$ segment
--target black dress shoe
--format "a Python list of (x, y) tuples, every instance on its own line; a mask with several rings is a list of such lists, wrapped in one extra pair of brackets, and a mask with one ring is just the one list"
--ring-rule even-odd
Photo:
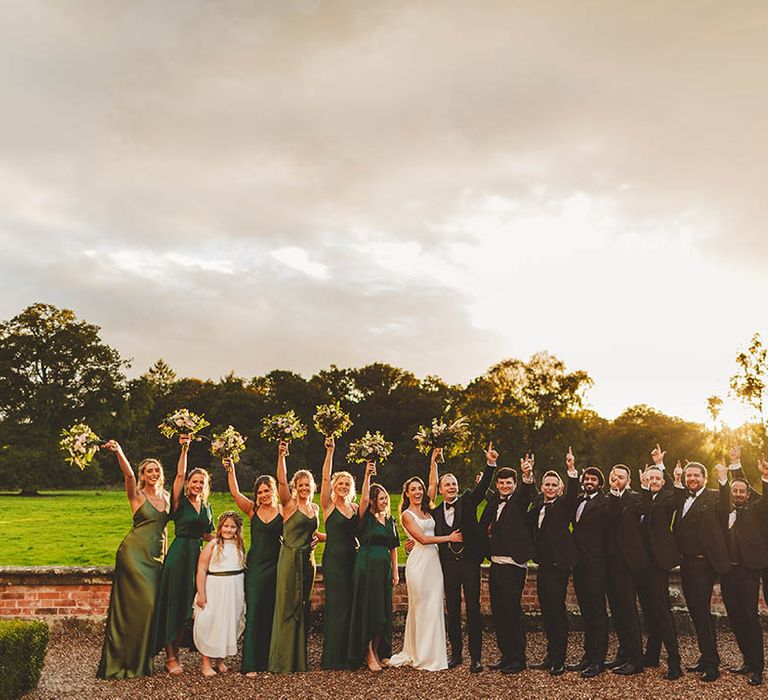
[(720, 673), (718, 669), (708, 669), (704, 671), (700, 679), (705, 682), (712, 682), (716, 680), (720, 677)]
[(706, 671), (706, 667), (701, 660), (696, 663), (696, 664), (685, 667), (685, 670), (689, 672), (702, 672)]
[(642, 672), (643, 668), (641, 665), (637, 665), (628, 663), (623, 664), (623, 665), (613, 668), (612, 672), (618, 675), (627, 676), (637, 674)]
[(741, 665), (743, 666), (737, 667), (731, 667), (728, 669), (729, 673), (741, 675), (746, 675), (751, 673), (751, 668), (746, 664)]
[(666, 680), (676, 680), (682, 677), (682, 671), (680, 665), (674, 665), (669, 667), (665, 677)]
[(627, 662), (622, 659), (616, 658), (610, 661), (606, 661), (603, 666), (608, 669), (613, 669), (623, 665)]
[(763, 681), (762, 673), (758, 672), (753, 672), (750, 676), (748, 680), (748, 685), (754, 686), (761, 685)]
[(549, 672), (551, 676), (559, 676), (565, 673), (565, 668), (564, 664), (560, 663), (558, 664), (553, 664), (551, 667)]
[(483, 672), (484, 668), (480, 661), (472, 658), (470, 668), (470, 673), (476, 673)]
[(454, 668), (462, 664), (463, 660), (461, 656), (452, 655), (448, 660), (448, 669)]
[(584, 669), (579, 675), (583, 678), (592, 678), (597, 676), (601, 674), (604, 670), (603, 666), (599, 664), (594, 664), (596, 665), (591, 665)]
[(539, 670), (550, 670), (552, 667), (552, 662), (549, 658), (545, 658), (543, 661), (536, 663), (529, 664), (529, 668)]
[(518, 663), (513, 662), (501, 669), (501, 673), (505, 675), (511, 675), (519, 673), (525, 670), (525, 665)]
[(565, 670), (573, 672), (579, 672), (585, 670), (590, 666), (586, 660), (583, 660), (579, 662), (574, 664), (565, 664)]
[(503, 657), (498, 661), (488, 665), (488, 669), (493, 671), (502, 669), (511, 664), (507, 658)]

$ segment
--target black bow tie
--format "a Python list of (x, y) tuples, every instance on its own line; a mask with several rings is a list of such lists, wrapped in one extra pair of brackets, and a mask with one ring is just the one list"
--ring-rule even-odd
[(696, 491), (689, 491), (689, 496), (692, 498), (696, 498), (698, 492)]
[(455, 501), (451, 503), (445, 502), (444, 504), (446, 509), (454, 509), (455, 507), (456, 502)]
[(509, 496), (505, 496), (507, 497), (500, 497), (499, 500), (500, 503), (505, 503), (509, 500)]

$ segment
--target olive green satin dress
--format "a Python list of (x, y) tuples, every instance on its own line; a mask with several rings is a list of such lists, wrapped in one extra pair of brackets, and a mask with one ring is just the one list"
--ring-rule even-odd
[(298, 510), (284, 523), (282, 541), (277, 568), (277, 587), (268, 668), (271, 673), (287, 673), (307, 670), (307, 640), (311, 595), (315, 572), (315, 564), (311, 546), (312, 537), (318, 526), (317, 515), (311, 518)]
[(279, 514), (266, 524), (255, 513), (250, 520), (251, 543), (247, 556), (247, 569), (245, 582), (246, 592), (246, 619), (243, 639), (241, 673), (267, 670), (275, 606), (278, 556), (281, 548), (280, 539), (283, 527), (283, 517)]
[[(212, 511), (209, 504), (201, 504), (199, 513), (183, 493), (179, 499), (178, 506), (172, 513), (172, 518), (175, 524), (175, 537), (165, 558), (156, 606), (153, 650), (155, 654), (163, 649), (167, 644), (174, 641), (181, 645), (192, 646), (191, 632), (193, 603), (196, 592), (196, 575), (203, 535), (211, 533), (213, 529)], [(181, 639), (177, 639), (177, 633), (180, 628), (184, 629)]]
[(356, 538), (359, 521), (356, 513), (349, 518), (346, 517), (336, 507), (325, 522), (326, 540), (323, 556), (324, 606), (323, 612), (324, 630), (323, 649), (321, 663), (322, 669), (335, 670), (348, 668), (348, 649), (350, 616), (352, 601), (353, 579), (356, 550), (357, 545)]
[(165, 547), (165, 529), (168, 518), (168, 510), (159, 511), (146, 499), (133, 515), (133, 528), (126, 536), (117, 551), (112, 590), (101, 657), (97, 673), (97, 678), (114, 679), (139, 677), (153, 673), (151, 648), (155, 603), (161, 576), (163, 556)]
[(391, 550), (399, 546), (399, 539), (394, 521), (390, 516), (382, 525), (368, 510), (361, 520), (358, 537), (360, 544), (354, 567), (351, 619), (348, 640), (349, 668), (356, 668), (362, 665), (369, 641), (378, 636), (383, 637), (377, 650), (381, 659), (391, 657), (393, 610), (393, 596)]

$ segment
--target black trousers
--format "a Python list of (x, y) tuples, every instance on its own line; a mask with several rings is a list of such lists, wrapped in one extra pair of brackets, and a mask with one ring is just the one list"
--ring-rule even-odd
[(695, 628), (700, 654), (700, 660), (702, 664), (711, 669), (718, 669), (720, 662), (720, 658), (717, 649), (716, 631), (711, 613), (711, 599), (716, 576), (716, 572), (704, 557), (684, 557), (681, 564), (681, 575), (683, 591), (687, 606)]
[(497, 644), (503, 658), (512, 663), (526, 664), (526, 637), (521, 600), (527, 573), (526, 569), (510, 564), (491, 563), (489, 577), (489, 586), (492, 614), (496, 635)]
[(574, 587), (582, 618), (584, 629), (584, 645), (583, 660), (590, 665), (602, 665), (606, 659), (608, 644), (608, 631), (609, 625), (606, 604), (606, 566), (604, 560), (586, 563), (580, 563), (574, 567), (573, 574)]
[(461, 657), (463, 648), (461, 621), (461, 601), (463, 587), (465, 605), (470, 656), (474, 660), (480, 660), (482, 647), (482, 629), (480, 603), (480, 563), (466, 559), (452, 560), (446, 559), (442, 560), (448, 624), (447, 630), (452, 655)]
[(568, 632), (568, 621), (565, 601), (570, 569), (561, 569), (553, 564), (540, 564), (537, 573), (537, 592), (547, 640), (547, 658), (551, 661), (553, 666), (559, 666), (564, 664), (567, 650)]
[(636, 599), (636, 576), (625, 564), (621, 556), (611, 556), (606, 558), (607, 572), (607, 592), (611, 615), (619, 642), (619, 647), (616, 658), (633, 665), (642, 665), (642, 634)]
[(667, 660), (669, 665), (680, 665), (680, 655), (676, 630), (670, 606), (669, 595), (669, 571), (659, 568), (656, 564), (652, 564), (640, 571), (637, 577), (637, 592), (648, 632), (645, 656), (657, 662), (660, 656), (662, 641), (667, 653)]
[(762, 672), (764, 668), (764, 649), (762, 631), (758, 614), (758, 604), (760, 584), (760, 572), (749, 570), (740, 564), (721, 576), (721, 592), (730, 623), (745, 663), (754, 672)]

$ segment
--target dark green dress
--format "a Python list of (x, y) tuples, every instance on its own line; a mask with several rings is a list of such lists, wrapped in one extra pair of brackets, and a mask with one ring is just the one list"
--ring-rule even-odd
[(287, 673), (307, 670), (307, 638), (312, 587), (315, 573), (315, 564), (311, 546), (312, 537), (318, 526), (317, 515), (311, 518), (298, 510), (284, 523), (282, 541), (277, 568), (277, 586), (268, 667), (271, 673)]
[(325, 524), (326, 540), (323, 561), (323, 574), (325, 599), (323, 612), (324, 622), (324, 635), (321, 668), (331, 670), (348, 668), (348, 657), (349, 627), (352, 599), (354, 566), (357, 545), (356, 538), (359, 521), (356, 513), (351, 518), (346, 517), (335, 507)]
[[(175, 641), (181, 645), (191, 645), (191, 629), (194, 597), (196, 593), (196, 572), (204, 534), (212, 533), (213, 527), (211, 505), (202, 504), (199, 513), (183, 493), (179, 499), (178, 506), (172, 513), (172, 518), (175, 524), (175, 537), (165, 558), (155, 611), (155, 625), (153, 649), (155, 653), (162, 651), (168, 643)], [(182, 639), (177, 639), (177, 632), (181, 626), (185, 631)]]
[(382, 640), (378, 648), (380, 659), (391, 657), (393, 608), (393, 596), (391, 550), (399, 546), (399, 539), (394, 521), (390, 516), (383, 525), (367, 510), (361, 520), (358, 537), (360, 544), (354, 567), (353, 597), (348, 645), (349, 667), (356, 668), (363, 664), (368, 644), (375, 637), (381, 634)]
[(278, 514), (269, 523), (264, 523), (255, 512), (250, 522), (251, 542), (247, 556), (246, 589), (246, 620), (243, 639), (241, 673), (267, 670), (275, 604), (278, 559), (281, 546), (280, 539), (283, 527), (282, 515)]
[(133, 515), (133, 527), (120, 544), (117, 553), (104, 641), (96, 677), (104, 679), (117, 679), (141, 677), (152, 673), (152, 630), (156, 597), (160, 581), (165, 542), (165, 529), (168, 518), (168, 511), (159, 511), (146, 499)]

